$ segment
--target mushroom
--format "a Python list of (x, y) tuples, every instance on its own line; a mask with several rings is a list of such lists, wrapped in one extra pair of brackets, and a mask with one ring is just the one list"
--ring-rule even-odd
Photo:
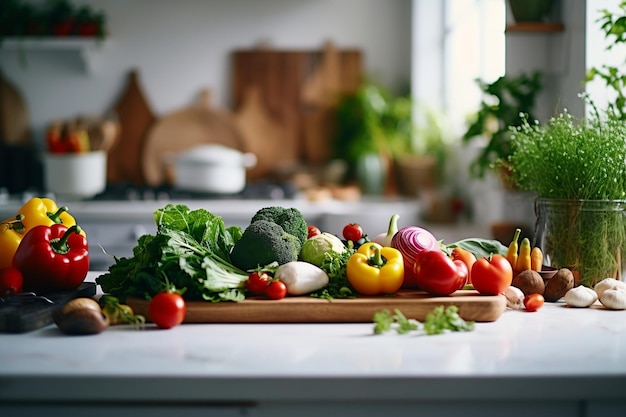
[(599, 298), (600, 301), (606, 308), (614, 310), (622, 310), (626, 309), (626, 291), (622, 289), (606, 289)]
[(582, 285), (569, 289), (563, 298), (566, 304), (572, 307), (583, 308), (590, 306), (598, 300), (598, 294), (592, 289)]
[(82, 297), (70, 301), (54, 312), (53, 318), (55, 323), (61, 331), (67, 334), (80, 335), (96, 334), (101, 332), (109, 326), (109, 319), (102, 311), (98, 303), (94, 299)]

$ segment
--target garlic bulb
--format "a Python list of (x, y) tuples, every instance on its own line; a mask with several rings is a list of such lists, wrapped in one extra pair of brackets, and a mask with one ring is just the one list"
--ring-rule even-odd
[(622, 310), (626, 309), (626, 290), (618, 289), (607, 289), (601, 294), (603, 295), (599, 297), (600, 301), (606, 308), (616, 310)]
[(581, 285), (571, 289), (565, 294), (564, 299), (567, 305), (573, 307), (584, 308), (590, 306), (598, 300), (598, 294), (592, 289)]
[(621, 289), (626, 291), (626, 283), (616, 279), (612, 278), (606, 278), (594, 285), (594, 290), (595, 290), (599, 298), (601, 298), (604, 291), (611, 289)]
[(506, 298), (507, 302), (507, 307), (511, 309), (516, 309), (518, 310), (523, 308), (524, 306), (523, 302), (524, 298), (524, 293), (518, 288), (514, 286), (509, 286), (506, 290), (504, 294)]

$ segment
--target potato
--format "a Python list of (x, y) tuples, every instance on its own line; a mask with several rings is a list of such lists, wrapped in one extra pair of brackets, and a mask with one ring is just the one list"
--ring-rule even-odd
[(554, 276), (547, 281), (544, 293), (544, 299), (549, 302), (556, 302), (566, 294), (574, 285), (574, 277), (572, 272), (566, 268), (560, 268)]

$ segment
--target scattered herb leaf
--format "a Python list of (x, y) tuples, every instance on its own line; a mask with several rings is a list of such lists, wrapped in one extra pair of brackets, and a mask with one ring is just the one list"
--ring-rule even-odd
[(376, 312), (373, 317), (374, 329), (374, 334), (381, 334), (394, 329), (398, 334), (405, 334), (414, 331), (423, 330), (426, 335), (432, 335), (444, 333), (446, 331), (456, 332), (465, 331), (472, 331), (474, 328), (474, 321), (466, 321), (461, 318), (458, 313), (458, 307), (451, 305), (446, 308), (440, 305), (427, 315), (426, 319), (423, 324), (414, 319), (409, 319), (398, 309), (394, 309), (393, 313), (387, 309)]

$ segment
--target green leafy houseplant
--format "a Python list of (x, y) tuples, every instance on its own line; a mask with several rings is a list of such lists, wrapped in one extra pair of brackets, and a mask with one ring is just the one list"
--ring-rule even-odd
[(507, 160), (512, 151), (510, 140), (510, 126), (518, 126), (523, 122), (519, 114), (525, 114), (532, 119), (536, 98), (542, 88), (542, 72), (536, 71), (530, 74), (523, 73), (516, 76), (505, 75), (500, 77), (492, 83), (487, 83), (480, 79), (475, 80), (484, 94), (484, 98), (481, 102), (479, 109), (470, 122), (467, 130), (462, 138), (462, 142), (466, 144), (480, 137), (486, 137), (488, 142), (478, 157), (470, 166), (470, 175), (480, 178), (489, 170), (499, 167), (509, 170)]
[[(626, 120), (626, 75), (622, 74), (619, 67), (607, 65), (601, 65), (603, 66), (590, 68), (586, 75), (585, 81), (588, 83), (597, 78), (603, 81), (608, 88), (612, 90), (615, 95), (615, 99), (614, 103), (609, 103), (609, 108), (623, 120)], [(606, 48), (607, 51), (611, 51), (615, 45), (626, 44), (626, 0), (619, 3), (620, 12), (615, 14), (605, 8), (601, 10), (601, 17), (596, 21), (601, 24), (601, 28), (607, 40), (613, 40)]]
[(552, 118), (543, 126), (536, 122), (531, 125), (525, 117), (521, 126), (511, 128), (513, 151), (509, 159), (514, 179), (522, 190), (537, 192), (538, 198), (537, 202), (538, 218), (535, 244), (542, 247), (550, 266), (566, 267), (574, 271), (579, 283), (589, 286), (606, 277), (620, 278), (622, 274), (626, 241), (626, 231), (624, 221), (624, 211), (626, 203), (626, 127), (619, 114), (611, 110), (601, 113), (594, 107), (593, 114), (586, 118), (577, 119), (566, 111)]
[(435, 113), (420, 105), (418, 109), (420, 119), (419, 126), (413, 121), (413, 114), (417, 105), (409, 95), (396, 95), (372, 82), (365, 82), (356, 93), (342, 97), (338, 105), (334, 141), (333, 139), (335, 157), (345, 160), (353, 170), (361, 158), (374, 154), (379, 155), (393, 165), (407, 156), (430, 156), (435, 158), (438, 168), (442, 167), (445, 156), (446, 146), (442, 131)]

